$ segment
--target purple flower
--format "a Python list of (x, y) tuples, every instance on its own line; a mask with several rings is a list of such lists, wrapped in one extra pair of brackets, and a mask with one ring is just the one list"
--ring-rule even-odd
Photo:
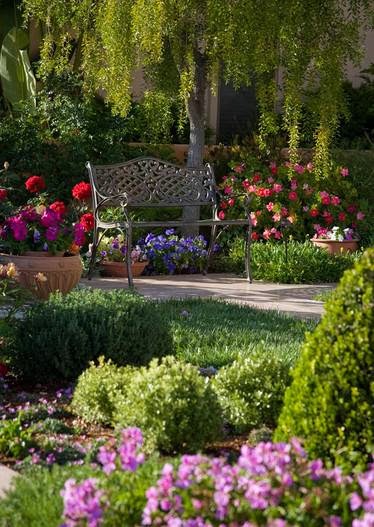
[(58, 225), (59, 221), (59, 216), (51, 209), (47, 208), (42, 215), (40, 219), (40, 224), (44, 227), (48, 228), (49, 227), (55, 227)]
[(104, 446), (101, 446), (97, 457), (99, 462), (103, 465), (103, 471), (107, 474), (109, 474), (115, 470), (116, 468), (115, 460), (117, 455), (115, 451), (108, 449)]
[(64, 489), (60, 492), (64, 502), (64, 509), (63, 514), (66, 527), (77, 527), (87, 522), (88, 527), (98, 527), (102, 522), (103, 511), (101, 505), (103, 492), (97, 488), (97, 480), (93, 478), (89, 478), (79, 484), (73, 479), (68, 479), (65, 483)]
[(52, 242), (56, 240), (59, 233), (59, 227), (57, 226), (51, 226), (46, 229), (45, 236), (48, 241)]
[(24, 241), (26, 238), (28, 233), (27, 229), (27, 225), (24, 220), (20, 217), (15, 216), (17, 217), (12, 217), (7, 220), (7, 224), (8, 224), (12, 232), (13, 237), (17, 241)]

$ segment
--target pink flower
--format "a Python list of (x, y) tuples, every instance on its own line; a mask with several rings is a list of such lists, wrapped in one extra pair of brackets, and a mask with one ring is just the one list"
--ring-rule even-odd
[(288, 215), (288, 209), (286, 207), (282, 207), (281, 210), (281, 214), (284, 218), (285, 217)]
[(245, 168), (245, 166), (242, 162), (242, 164), (238, 165), (233, 168), (233, 171), (240, 174), (244, 172)]
[(356, 216), (357, 220), (361, 221), (362, 220), (365, 218), (365, 214), (363, 212), (359, 211)]
[(257, 226), (258, 221), (257, 220), (256, 214), (252, 212), (251, 211), (250, 218), (251, 218), (251, 222), (252, 226)]
[(266, 206), (267, 209), (270, 213), (273, 210), (274, 204), (273, 202), (269, 202)]
[(265, 229), (263, 232), (263, 237), (265, 240), (269, 240), (271, 236), (271, 230), (269, 229)]
[(224, 220), (225, 218), (225, 212), (222, 210), (218, 212), (218, 217), (220, 220)]
[(320, 194), (321, 201), (323, 205), (329, 205), (331, 202), (330, 195), (325, 191), (321, 191)]
[(347, 211), (350, 213), (354, 213), (357, 209), (356, 205), (352, 204), (351, 204), (347, 207)]
[(270, 197), (272, 193), (272, 190), (267, 188), (265, 188), (263, 192), (265, 198), (266, 197)]
[(311, 217), (317, 217), (319, 213), (317, 209), (313, 208), (312, 208), (309, 213)]
[(278, 170), (277, 166), (275, 162), (271, 162), (269, 167), (272, 174), (275, 175), (277, 174)]
[(334, 219), (332, 214), (330, 212), (326, 211), (323, 212), (323, 217), (326, 223), (329, 224), (333, 223)]
[(233, 189), (231, 188), (233, 187), (227, 186), (224, 189), (224, 193), (228, 195), (231, 194), (232, 194)]
[(299, 174), (303, 174), (305, 170), (305, 168), (301, 165), (297, 163), (293, 167), (295, 171)]
[(314, 168), (314, 166), (312, 162), (308, 162), (308, 165), (307, 163), (306, 168), (308, 172), (312, 172)]
[(274, 238), (277, 239), (281, 239), (283, 235), (282, 234), (279, 230), (276, 230), (272, 233), (274, 234)]
[(279, 193), (282, 192), (283, 188), (283, 185), (279, 183), (276, 183), (273, 185), (273, 189), (275, 193)]
[(335, 195), (331, 196), (331, 204), (335, 206), (339, 205), (340, 203), (340, 198), (337, 196), (333, 196)]
[(344, 177), (348, 177), (349, 175), (349, 169), (346, 167), (342, 167), (340, 171), (341, 176)]
[(291, 190), (293, 190), (293, 191), (297, 189), (298, 185), (297, 181), (295, 180), (297, 179), (292, 179), (291, 182)]
[(247, 190), (250, 185), (251, 185), (248, 179), (245, 179), (242, 183), (243, 188), (245, 188)]
[(287, 217), (287, 219), (289, 222), (289, 223), (293, 224), (294, 222), (294, 217), (290, 215), (290, 216)]
[(228, 205), (231, 207), (233, 207), (235, 203), (235, 199), (234, 198), (230, 198), (228, 201)]
[(275, 179), (274, 181), (274, 178), (271, 176), (267, 178), (268, 183), (270, 184), (274, 183)]
[(275, 213), (272, 218), (274, 222), (277, 222), (281, 220), (281, 214), (279, 213)]
[(296, 201), (298, 198), (298, 196), (296, 192), (295, 191), (291, 191), (290, 193), (289, 191), (288, 197), (290, 201)]

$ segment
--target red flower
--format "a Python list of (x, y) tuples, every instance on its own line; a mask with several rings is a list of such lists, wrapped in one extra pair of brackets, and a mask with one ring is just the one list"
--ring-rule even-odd
[(251, 237), (252, 240), (255, 241), (259, 240), (260, 237), (258, 233), (254, 232), (252, 232)]
[(326, 224), (330, 224), (333, 223), (334, 219), (332, 214), (330, 212), (326, 211), (324, 211), (323, 216), (326, 223)]
[(57, 214), (61, 217), (65, 215), (66, 213), (66, 205), (61, 201), (56, 201), (50, 205), (49, 208), (51, 209)]
[(7, 190), (5, 189), (0, 189), (0, 201), (5, 201), (7, 198)]
[(82, 181), (74, 186), (72, 190), (72, 196), (76, 199), (81, 201), (85, 201), (91, 197), (91, 186), (89, 183), (85, 182)]
[(273, 163), (270, 163), (270, 167), (269, 167), (272, 174), (275, 175), (277, 174), (278, 170), (277, 166), (275, 162), (271, 162)]
[(351, 204), (347, 207), (347, 211), (350, 213), (354, 213), (357, 210), (357, 206), (353, 204)]
[(41, 176), (37, 176), (35, 175), (30, 177), (26, 180), (25, 185), (26, 189), (31, 193), (38, 193), (45, 189), (46, 185), (44, 180)]
[(339, 221), (344, 222), (346, 218), (346, 214), (344, 212), (340, 212), (338, 215), (338, 217)]
[(317, 217), (319, 213), (317, 209), (314, 208), (310, 210), (310, 216), (313, 217)]
[(93, 230), (94, 226), (94, 217), (92, 213), (86, 213), (82, 215), (80, 219), (80, 223), (82, 226), (85, 232), (89, 232)]
[(252, 179), (253, 182), (256, 183), (260, 181), (261, 181), (261, 175), (259, 173), (255, 173)]
[(291, 191), (290, 193), (289, 191), (288, 197), (290, 201), (296, 201), (298, 198), (298, 196), (296, 192), (295, 191)]
[(228, 205), (228, 202), (227, 201), (223, 201), (220, 203), (220, 207), (223, 209), (227, 209)]
[(225, 218), (225, 213), (222, 209), (220, 212), (219, 210), (218, 217), (220, 220), (224, 220)]
[(0, 362), (0, 377), (4, 377), (8, 374), (9, 370), (6, 364), (2, 362)]

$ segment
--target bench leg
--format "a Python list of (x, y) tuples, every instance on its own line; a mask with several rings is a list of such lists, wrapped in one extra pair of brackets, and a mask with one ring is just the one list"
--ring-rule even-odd
[(206, 265), (203, 271), (204, 276), (208, 273), (208, 269), (211, 263), (214, 250), (215, 242), (216, 238), (217, 226), (213, 224), (211, 231), (211, 236), (208, 249), (207, 256), (207, 260)]
[(249, 283), (252, 283), (252, 279), (251, 260), (251, 230), (249, 227), (246, 238), (245, 253), (245, 266), (246, 278)]
[(127, 268), (128, 278), (128, 282), (129, 288), (133, 288), (134, 287), (132, 271), (132, 262), (131, 258), (132, 244), (132, 230), (131, 225), (127, 230), (126, 234), (127, 248), (126, 262)]

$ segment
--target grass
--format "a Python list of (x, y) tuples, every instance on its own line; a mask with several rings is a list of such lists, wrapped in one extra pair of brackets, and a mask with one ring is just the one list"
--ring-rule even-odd
[(218, 368), (232, 362), (239, 356), (249, 356), (255, 353), (276, 354), (292, 365), (298, 356), (305, 332), (313, 330), (315, 326), (315, 322), (296, 319), (273, 311), (266, 311), (209, 299), (190, 299), (186, 300), (171, 300), (162, 303), (163, 316), (170, 321), (176, 356), (200, 367), (212, 366)]

